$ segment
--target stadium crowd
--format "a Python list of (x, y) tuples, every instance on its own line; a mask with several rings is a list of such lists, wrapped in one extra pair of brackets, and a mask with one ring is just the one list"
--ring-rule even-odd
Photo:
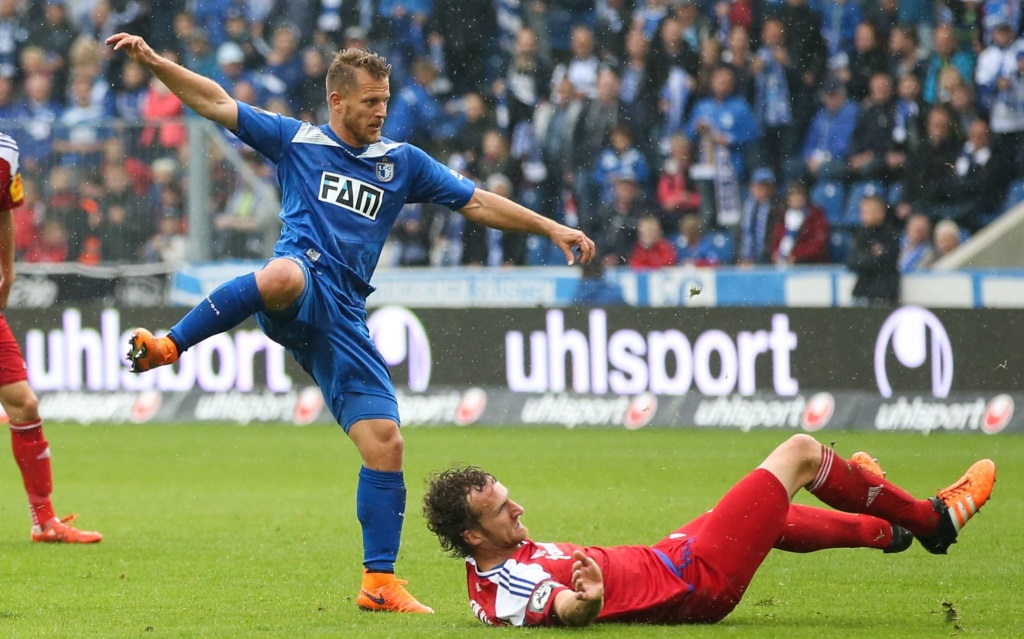
[[(104, 263), (183, 260), (186, 244), (187, 110), (160, 82), (101, 44), (120, 30), (142, 34), (158, 51), (217, 81), (239, 100), (305, 120), (326, 122), (323, 76), (338, 47), (368, 47), (387, 56), (394, 68), (385, 137), (415, 143), (486, 188), (587, 232), (596, 242), (604, 264), (647, 269), (671, 265), (854, 263), (867, 235), (898, 247), (895, 269), (922, 269), (1024, 196), (1024, 44), (1018, 0), (323, 0), (0, 0), (0, 121), (21, 146), (26, 207), (17, 214), (16, 249), (20, 261)], [(400, 217), (384, 260), (396, 266), (542, 264), (563, 259), (538, 239), (486, 230), (442, 208), (409, 204)], [(270, 253), (253, 219), (257, 195), (232, 173), (214, 164), (215, 196), (209, 204), (217, 257), (261, 258)], [(274, 171), (255, 154), (244, 154), (254, 171), (272, 181)]]

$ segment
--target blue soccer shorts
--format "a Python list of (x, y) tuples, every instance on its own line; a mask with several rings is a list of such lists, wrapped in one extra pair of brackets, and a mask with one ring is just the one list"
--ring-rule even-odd
[(398, 406), (393, 384), (387, 365), (374, 344), (366, 324), (366, 313), (359, 297), (341, 282), (329, 281), (324, 273), (311, 272), (306, 262), (300, 258), (288, 257), (302, 268), (306, 284), (303, 292), (296, 301), (283, 311), (258, 313), (254, 319), (269, 338), (285, 347), (317, 383), (334, 417), (347, 434), (352, 424), (363, 419), (389, 419), (399, 423)]

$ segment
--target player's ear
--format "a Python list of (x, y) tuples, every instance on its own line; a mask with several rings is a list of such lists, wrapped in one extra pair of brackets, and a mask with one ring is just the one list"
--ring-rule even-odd
[(329, 91), (327, 96), (329, 107), (333, 110), (338, 109), (342, 101), (342, 95), (337, 91)]
[(482, 534), (477, 529), (471, 529), (463, 532), (462, 535), (463, 539), (469, 546), (474, 547), (478, 546), (483, 540)]

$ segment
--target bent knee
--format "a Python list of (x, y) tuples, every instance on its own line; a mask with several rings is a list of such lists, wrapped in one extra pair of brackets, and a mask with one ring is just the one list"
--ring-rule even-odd
[(381, 450), (385, 450), (393, 452), (401, 452), (404, 448), (404, 438), (402, 437), (401, 430), (397, 423), (390, 420), (379, 420), (384, 426), (378, 425), (374, 430), (376, 437), (376, 444)]
[(374, 419), (356, 422), (349, 430), (349, 435), (357, 447), (363, 459), (364, 465), (375, 470), (400, 470), (403, 464), (404, 448), (404, 441), (398, 424), (390, 419)]
[(301, 295), (305, 287), (305, 275), (301, 266), (289, 258), (278, 258), (271, 261), (262, 269), (256, 273), (257, 286), (264, 301), (267, 310), (276, 311), (286, 308)]
[(4, 397), (3, 405), (4, 409), (8, 416), (10, 422), (14, 424), (23, 424), (33, 422), (40, 418), (38, 407), (39, 403), (37, 397), (26, 384), (25, 387), (25, 392), (20, 392)]
[(801, 468), (810, 469), (815, 469), (820, 465), (822, 444), (813, 437), (802, 433), (791, 436), (782, 446), (793, 461), (797, 463)]

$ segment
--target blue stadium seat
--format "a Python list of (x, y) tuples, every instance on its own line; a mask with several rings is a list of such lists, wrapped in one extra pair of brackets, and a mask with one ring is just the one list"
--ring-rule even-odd
[(884, 198), (886, 195), (884, 184), (874, 181), (865, 181), (863, 182), (857, 182), (851, 185), (848, 195), (842, 218), (841, 224), (850, 227), (859, 226), (861, 222), (860, 213), (860, 204), (862, 199), (866, 197), (879, 196)]
[(820, 207), (825, 213), (830, 225), (839, 223), (841, 218), (845, 193), (845, 189), (842, 183), (833, 181), (820, 181), (812, 189), (809, 196), (812, 203)]
[(833, 228), (829, 234), (829, 248), (828, 252), (830, 262), (834, 264), (843, 264), (846, 262), (852, 243), (851, 231), (841, 228)]
[(707, 238), (715, 248), (722, 265), (735, 264), (734, 243), (734, 238), (732, 232), (723, 230), (716, 230), (708, 233)]

